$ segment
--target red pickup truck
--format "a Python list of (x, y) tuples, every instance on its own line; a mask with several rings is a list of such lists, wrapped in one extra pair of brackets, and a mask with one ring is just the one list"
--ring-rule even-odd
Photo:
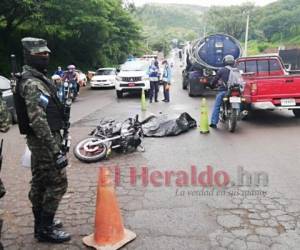
[(292, 110), (294, 114), (297, 118), (300, 118), (300, 75), (293, 75), (286, 71), (283, 65), (281, 58), (277, 56), (257, 56), (253, 57), (242, 57), (238, 59), (237, 64), (238, 67), (242, 72), (243, 77), (246, 83), (244, 91), (244, 95), (247, 104), (247, 108), (252, 109), (257, 109), (270, 110), (281, 109)]

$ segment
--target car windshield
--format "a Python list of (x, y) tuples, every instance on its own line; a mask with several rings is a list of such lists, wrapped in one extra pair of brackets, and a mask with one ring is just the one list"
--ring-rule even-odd
[(1, 90), (10, 89), (10, 82), (7, 78), (0, 76), (0, 88)]
[(149, 65), (147, 65), (149, 64), (144, 62), (138, 61), (131, 61), (127, 62), (121, 66), (121, 71), (146, 71)]
[(95, 74), (96, 75), (114, 75), (115, 73), (115, 71), (110, 69), (108, 70), (97, 70)]

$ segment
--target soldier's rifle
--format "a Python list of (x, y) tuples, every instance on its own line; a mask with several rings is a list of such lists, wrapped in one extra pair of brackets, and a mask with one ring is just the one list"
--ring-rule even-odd
[(69, 151), (71, 143), (71, 136), (69, 135), (70, 121), (70, 117), (72, 101), (72, 97), (69, 84), (68, 82), (64, 82), (63, 85), (64, 92), (63, 105), (63, 111), (64, 115), (63, 124), (63, 136), (62, 147), (62, 151), (65, 155)]

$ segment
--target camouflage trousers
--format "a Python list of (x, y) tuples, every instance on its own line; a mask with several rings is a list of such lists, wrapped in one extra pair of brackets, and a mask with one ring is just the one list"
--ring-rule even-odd
[(1, 132), (5, 132), (9, 129), (10, 121), (9, 117), (9, 112), (7, 108), (6, 104), (2, 97), (2, 95), (0, 92), (0, 130)]
[[(39, 139), (34, 136), (27, 136), (27, 143), (32, 155), (31, 156), (31, 170), (32, 172), (31, 189), (29, 193), (29, 198), (32, 204), (33, 208), (42, 209), (47, 212), (55, 214), (56, 211), (61, 200), (67, 189), (68, 183), (67, 181), (66, 168), (61, 170), (57, 169), (54, 161), (53, 155), (45, 145)], [(60, 144), (62, 139), (60, 133), (55, 133), (54, 135), (57, 142)]]

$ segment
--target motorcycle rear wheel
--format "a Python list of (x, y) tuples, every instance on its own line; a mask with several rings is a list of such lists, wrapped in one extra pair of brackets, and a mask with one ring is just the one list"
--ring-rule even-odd
[(232, 133), (234, 133), (236, 129), (238, 116), (239, 110), (237, 109), (232, 109), (228, 119), (227, 122), (228, 131)]
[[(73, 152), (76, 158), (82, 162), (91, 163), (99, 161), (105, 158), (107, 154), (108, 149), (106, 145), (102, 143), (100, 143), (95, 146), (89, 146), (87, 145), (91, 142), (96, 142), (101, 140), (101, 139), (93, 137), (89, 137), (82, 140), (76, 144), (73, 150)], [(89, 151), (85, 151), (84, 147), (88, 147)]]

